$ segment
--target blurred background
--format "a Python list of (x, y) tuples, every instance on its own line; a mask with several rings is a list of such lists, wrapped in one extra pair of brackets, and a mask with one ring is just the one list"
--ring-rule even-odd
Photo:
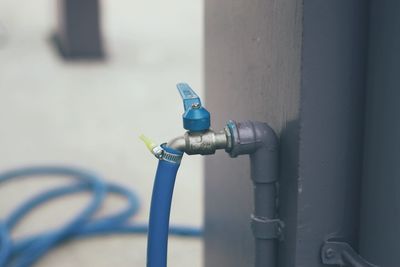
[[(1, 0), (0, 5), (0, 146), (2, 153), (0, 160), (0, 170), (29, 165), (58, 164), (77, 166), (93, 170), (108, 180), (116, 182), (136, 191), (142, 202), (141, 210), (135, 221), (147, 222), (153, 178), (157, 162), (137, 137), (143, 132), (160, 143), (183, 133), (181, 117), (183, 109), (175, 84), (182, 81), (188, 82), (202, 97), (202, 34), (203, 16), (202, 1), (173, 0), (169, 1), (101, 1), (101, 22), (104, 49), (106, 56), (104, 60), (63, 60), (50, 38), (60, 24), (59, 8), (54, 0), (17, 1), (12, 0)], [(57, 248), (39, 262), (38, 266), (44, 267), (49, 266), (145, 266), (146, 237), (142, 235), (114, 235), (109, 237), (93, 238), (71, 242)], [(196, 226), (202, 226), (202, 162), (199, 156), (186, 157), (178, 175), (170, 222)], [(54, 201), (29, 215), (26, 221), (17, 227), (13, 235), (19, 237), (56, 227), (78, 212), (89, 198), (86, 193)], [(0, 184), (0, 217), (4, 218), (17, 205), (27, 198), (47, 188), (70, 181), (63, 178), (47, 177)], [(202, 245), (200, 239), (184, 239), (170, 238), (169, 259), (170, 266), (187, 266), (190, 259), (191, 266), (201, 266)], [(106, 214), (123, 206), (123, 202), (116, 197), (108, 199), (101, 213)]]

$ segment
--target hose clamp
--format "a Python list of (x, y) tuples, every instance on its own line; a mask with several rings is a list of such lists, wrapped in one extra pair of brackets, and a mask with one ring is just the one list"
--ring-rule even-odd
[(254, 237), (258, 239), (282, 239), (282, 233), (284, 226), (283, 222), (278, 219), (271, 219), (257, 216), (253, 214), (251, 216), (251, 226), (253, 234)]
[(160, 160), (164, 160), (171, 163), (180, 164), (183, 156), (183, 153), (173, 153), (164, 149), (164, 146), (167, 144), (165, 143), (160, 146), (155, 147), (153, 150), (153, 154)]

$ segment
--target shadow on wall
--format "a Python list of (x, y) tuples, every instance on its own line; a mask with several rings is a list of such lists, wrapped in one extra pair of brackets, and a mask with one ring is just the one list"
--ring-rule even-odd
[(278, 260), (282, 266), (294, 266), (295, 258), (287, 255), (295, 255), (296, 246), (297, 208), (297, 196), (302, 192), (301, 182), (298, 178), (299, 174), (298, 164), (299, 160), (299, 120), (294, 120), (286, 123), (285, 127), (281, 130), (280, 137), (280, 164), (279, 187), (279, 198), (278, 208), (279, 218), (283, 221), (285, 226), (284, 228), (283, 237), (280, 241), (278, 252)]

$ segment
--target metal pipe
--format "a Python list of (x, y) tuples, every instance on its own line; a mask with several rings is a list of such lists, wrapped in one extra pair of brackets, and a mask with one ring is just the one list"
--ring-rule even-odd
[(169, 147), (176, 150), (183, 151), (184, 151), (186, 146), (185, 137), (183, 136), (179, 136), (177, 137), (176, 137), (167, 142), (167, 147)]
[(183, 136), (179, 136), (172, 139), (167, 143), (168, 147), (184, 152), (189, 155), (199, 154), (200, 155), (205, 155), (214, 154), (217, 149), (227, 149), (228, 145), (228, 137), (227, 130), (223, 130), (219, 132), (215, 132), (211, 129), (203, 132), (186, 132)]
[(174, 138), (168, 142), (166, 146), (186, 153), (190, 155), (197, 154), (203, 155), (214, 154), (217, 149), (224, 149), (233, 157), (240, 155), (249, 155), (251, 164), (251, 178), (253, 182), (254, 190), (254, 210), (251, 216), (251, 226), (255, 240), (255, 267), (277, 267), (277, 241), (280, 237), (283, 224), (277, 217), (276, 207), (277, 191), (276, 185), (278, 177), (278, 139), (272, 128), (265, 123), (248, 121), (240, 123), (230, 121), (224, 131), (216, 132), (209, 130), (202, 132), (187, 132), (182, 136)]
[(242, 123), (238, 123), (232, 121), (227, 124), (231, 135), (231, 147), (227, 151), (231, 157), (235, 157), (239, 155), (249, 154), (251, 165), (251, 177), (254, 187), (254, 210), (251, 219), (252, 230), (255, 240), (255, 267), (275, 267), (277, 264), (277, 240), (280, 236), (282, 224), (277, 218), (276, 205), (277, 192), (276, 185), (278, 177), (278, 139), (272, 128), (265, 123), (247, 121)]
[[(250, 155), (251, 167), (251, 177), (254, 189), (254, 210), (251, 216), (251, 226), (255, 240), (255, 267), (277, 267), (277, 239), (280, 238), (283, 225), (277, 217), (276, 206), (277, 190), (276, 185), (278, 177), (278, 139), (274, 131), (265, 123), (248, 121), (241, 123), (230, 121), (223, 131), (215, 132), (210, 129), (210, 113), (201, 106), (200, 97), (186, 84), (178, 84), (177, 86), (183, 100), (185, 112), (183, 116), (184, 128), (188, 130), (183, 136), (179, 136), (166, 143), (165, 147), (183, 152), (189, 155), (197, 154), (204, 155), (214, 154), (217, 149), (224, 149), (233, 157), (246, 154)], [(162, 159), (170, 158), (164, 149), (142, 136), (142, 139), (157, 158)]]

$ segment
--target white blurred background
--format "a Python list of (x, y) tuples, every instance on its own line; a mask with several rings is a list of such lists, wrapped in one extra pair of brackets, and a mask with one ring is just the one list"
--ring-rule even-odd
[[(197, 92), (202, 96), (202, 2), (179, 0), (166, 1), (154, 0), (146, 1), (102, 0), (102, 24), (108, 59), (103, 62), (66, 62), (61, 59), (48, 39), (56, 27), (56, 4), (54, 0), (0, 0), (0, 151), (0, 171), (25, 165), (62, 164), (77, 166), (94, 170), (105, 178), (124, 185), (136, 191), (142, 202), (141, 211), (136, 220), (142, 222), (147, 221), (153, 179), (157, 162), (138, 139), (138, 135), (143, 133), (161, 142), (184, 132), (181, 119), (183, 108), (179, 95), (175, 88), (176, 83), (182, 81), (190, 83)], [(53, 266), (61, 267), (74, 266), (145, 266), (146, 236), (128, 235), (117, 235), (71, 242), (56, 249), (36, 265), (40, 267)], [(198, 226), (202, 225), (202, 162), (199, 156), (184, 157), (178, 177), (174, 195), (171, 222)], [(18, 237), (55, 227), (75, 214), (88, 201), (88, 196), (84, 194), (55, 201), (30, 215), (25, 222), (18, 227), (13, 235)], [(49, 177), (8, 183), (0, 186), (0, 217), (4, 217), (19, 203), (28, 197), (56, 184), (67, 183), (68, 180)], [(169, 250), (169, 266), (201, 266), (201, 240), (171, 238)], [(122, 203), (118, 198), (111, 198), (101, 212), (106, 213), (121, 207)]]

